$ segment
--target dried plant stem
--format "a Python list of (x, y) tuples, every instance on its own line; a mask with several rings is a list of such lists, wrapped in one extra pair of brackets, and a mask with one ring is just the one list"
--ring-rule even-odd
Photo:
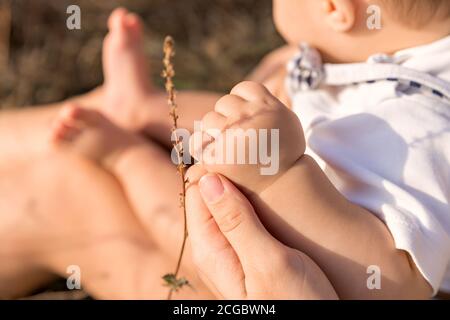
[(182, 191), (180, 194), (180, 206), (183, 210), (184, 227), (184, 231), (182, 244), (175, 271), (173, 274), (168, 274), (163, 277), (170, 289), (168, 295), (167, 299), (170, 300), (174, 291), (178, 291), (183, 285), (188, 285), (188, 281), (184, 279), (178, 279), (178, 275), (180, 270), (181, 264), (185, 249), (186, 241), (188, 236), (185, 200), (186, 192), (186, 166), (183, 161), (184, 154), (183, 145), (177, 133), (178, 125), (178, 119), (175, 87), (173, 82), (173, 78), (175, 75), (174, 67), (172, 61), (175, 54), (174, 41), (169, 35), (164, 42), (164, 60), (163, 58), (164, 69), (162, 75), (165, 79), (165, 88), (168, 95), (168, 104), (170, 108), (170, 112), (169, 114), (173, 122), (172, 130), (173, 146), (176, 151), (177, 159), (177, 170), (181, 178), (182, 184)]

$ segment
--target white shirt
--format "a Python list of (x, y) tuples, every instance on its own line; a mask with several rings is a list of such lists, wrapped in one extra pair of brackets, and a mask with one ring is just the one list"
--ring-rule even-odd
[[(372, 56), (365, 64), (324, 65), (328, 82), (317, 90), (293, 92), (291, 96), (294, 111), (301, 120), (307, 140), (307, 154), (315, 158), (334, 185), (348, 200), (365, 208), (376, 215), (386, 224), (392, 235), (397, 249), (407, 251), (424, 277), (437, 293), (439, 289), (450, 292), (450, 99), (450, 36), (431, 44), (401, 51), (390, 57), (383, 55)], [(391, 79), (397, 76), (406, 78), (406, 84)], [(379, 80), (384, 75), (391, 80)], [(410, 69), (421, 72), (409, 74)]]

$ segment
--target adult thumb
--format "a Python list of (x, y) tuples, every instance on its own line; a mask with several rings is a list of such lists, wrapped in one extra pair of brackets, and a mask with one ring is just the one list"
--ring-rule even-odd
[(245, 196), (229, 181), (222, 176), (215, 174), (207, 174), (200, 179), (199, 184), (200, 192), (203, 199), (210, 212), (220, 229), (235, 251), (239, 258), (245, 271), (247, 265), (255, 266), (255, 263), (262, 263), (267, 260), (266, 254), (278, 243), (265, 228), (257, 216), (252, 206)]

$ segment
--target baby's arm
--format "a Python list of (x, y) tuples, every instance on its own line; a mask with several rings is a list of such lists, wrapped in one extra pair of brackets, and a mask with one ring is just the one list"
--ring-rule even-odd
[[(179, 116), (178, 123), (178, 127), (181, 128), (186, 129), (192, 132), (194, 128), (194, 122), (197, 120), (201, 120), (204, 115), (213, 109), (213, 107), (217, 101), (222, 95), (213, 92), (199, 91), (181, 91), (177, 93), (177, 101), (178, 107), (177, 112)], [(164, 92), (157, 92), (152, 95), (151, 100), (151, 107), (154, 111), (145, 131), (149, 136), (167, 148), (172, 148), (171, 135), (171, 131), (173, 123), (171, 118), (169, 115), (169, 108), (167, 102), (167, 94)]]
[[(370, 212), (349, 202), (334, 187), (313, 159), (305, 155), (305, 140), (297, 116), (286, 108), (263, 87), (255, 83), (245, 82), (236, 86), (229, 95), (219, 100), (215, 107), (215, 112), (203, 119), (205, 128), (233, 129), (278, 129), (279, 138), (277, 143), (279, 147), (272, 150), (272, 164), (279, 163), (279, 169), (275, 176), (262, 176), (260, 170), (262, 165), (240, 164), (226, 164), (204, 161), (203, 165), (207, 171), (220, 173), (234, 182), (246, 195), (255, 207), (267, 229), (284, 243), (307, 254), (321, 267), (333, 284), (341, 298), (426, 298), (431, 296), (430, 288), (411, 260), (408, 254), (396, 248), (387, 227)], [(236, 148), (234, 136), (222, 131), (220, 135), (214, 139), (208, 139), (208, 130), (191, 138), (191, 148), (196, 159), (201, 154), (204, 160), (217, 153), (215, 149), (222, 150), (225, 142), (227, 147)], [(366, 283), (370, 275), (367, 271), (369, 266), (378, 266), (381, 270), (381, 290), (369, 290)], [(273, 156), (279, 154), (279, 161)]]
[[(259, 199), (253, 199), (253, 203), (257, 206), (257, 212), (261, 212), (261, 217), (268, 229), (280, 240), (286, 244), (302, 251), (311, 257), (319, 265), (329, 278), (341, 298), (354, 299), (392, 298), (396, 299), (427, 298), (431, 297), (431, 289), (418, 270), (407, 253), (396, 249), (392, 238), (386, 226), (370, 212), (346, 200), (334, 187), (314, 160), (305, 155), (297, 161), (295, 165), (273, 184), (260, 194)], [(368, 290), (367, 281), (371, 273), (367, 274), (367, 268), (372, 265), (378, 266), (381, 271), (381, 290)]]

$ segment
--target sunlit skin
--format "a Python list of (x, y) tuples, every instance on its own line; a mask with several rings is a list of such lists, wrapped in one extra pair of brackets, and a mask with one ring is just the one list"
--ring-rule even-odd
[[(274, 21), (278, 30), (289, 44), (296, 45), (302, 42), (307, 42), (320, 50), (326, 62), (340, 63), (359, 62), (364, 61), (371, 55), (378, 53), (392, 53), (404, 49), (433, 42), (448, 35), (450, 28), (450, 19), (443, 20), (436, 19), (414, 28), (400, 21), (380, 5), (382, 24), (381, 29), (373, 30), (368, 29), (366, 23), (369, 16), (367, 9), (370, 4), (377, 4), (377, 1), (361, 0), (321, 0), (317, 1), (299, 0), (273, 0)], [(299, 27), (300, 20), (303, 27)]]
[[(105, 215), (98, 215), (99, 221), (88, 218), (95, 212), (102, 211), (120, 217), (122, 227), (116, 231), (128, 240), (129, 231), (142, 229), (141, 239), (150, 238), (146, 246), (127, 240), (125, 248), (131, 265), (138, 265), (145, 256), (151, 264), (148, 283), (159, 284), (161, 273), (174, 263), (180, 245), (181, 216), (176, 199), (179, 188), (178, 177), (168, 157), (159, 146), (138, 136), (135, 132), (142, 129), (155, 140), (170, 147), (171, 120), (167, 115), (165, 95), (148, 83), (143, 60), (140, 23), (137, 17), (120, 8), (114, 12), (109, 21), (110, 33), (105, 41), (104, 60), (105, 84), (88, 95), (74, 99), (71, 103), (58, 104), (37, 110), (2, 113), (0, 117), (0, 147), (4, 156), (0, 159), (3, 181), (9, 181), (7, 187), (0, 184), (2, 199), (0, 210), (13, 213), (12, 221), (28, 215), (24, 199), (32, 199), (38, 213), (56, 225), (51, 230), (37, 223), (15, 231), (14, 235), (35, 241), (15, 243), (7, 226), (0, 227), (0, 238), (26, 253), (37, 248), (45, 251), (50, 245), (43, 240), (53, 236), (52, 230), (67, 230), (55, 224), (64, 224), (64, 219), (53, 219), (62, 211), (78, 215), (96, 237), (96, 225), (101, 224), (107, 229), (113, 219)], [(300, 152), (294, 164), (264, 190), (246, 195), (267, 228), (275, 237), (312, 259), (325, 273), (340, 298), (428, 298), (432, 291), (406, 253), (395, 249), (393, 241), (386, 227), (368, 211), (350, 203), (340, 195), (314, 161)], [(383, 16), (383, 28), (379, 31), (370, 31), (365, 28), (366, 7), (370, 1), (358, 0), (274, 0), (274, 19), (278, 29), (288, 43), (287, 47), (271, 54), (253, 74), (252, 80), (266, 85), (270, 92), (258, 94), (273, 96), (290, 105), (283, 88), (284, 66), (298, 42), (306, 41), (317, 47), (328, 62), (350, 62), (363, 61), (373, 53), (388, 52), (427, 43), (443, 37), (449, 29), (448, 21), (435, 22), (414, 31), (387, 15)], [(45, 280), (49, 270), (65, 275), (63, 266), (75, 260), (93, 273), (105, 267), (91, 262), (93, 251), (79, 249), (64, 255), (48, 254), (35, 261), (28, 261), (31, 269), (19, 272), (36, 272), (36, 277)], [(205, 92), (179, 92), (180, 126), (192, 130), (194, 120), (200, 120), (213, 109), (221, 95)], [(110, 288), (121, 287), (124, 279), (133, 278), (133, 268), (128, 268), (127, 278), (110, 277), (102, 280), (86, 277), (86, 287), (99, 297)], [(383, 290), (369, 291), (366, 286), (366, 265), (378, 264), (383, 271)], [(58, 172), (64, 172), (66, 180), (80, 176), (77, 187), (61, 189), (62, 196), (49, 199), (46, 188), (58, 189)], [(110, 264), (123, 258), (109, 254), (115, 245), (106, 249), (94, 242), (90, 245), (108, 256)], [(229, 175), (236, 174), (231, 181), (239, 181), (239, 170), (231, 173), (211, 166), (208, 171)], [(0, 276), (14, 278), (10, 267), (0, 262)], [(79, 208), (81, 190), (94, 190), (86, 195), (100, 201), (85, 201)], [(185, 262), (186, 274), (194, 276), (194, 267), (188, 256)], [(11, 197), (11, 191), (27, 185), (21, 198)], [(144, 292), (132, 292), (137, 289), (132, 287), (123, 291), (134, 297), (145, 297)], [(204, 288), (196, 293), (196, 297), (211, 297)], [(109, 134), (117, 135), (116, 144), (104, 138)], [(277, 201), (282, 196), (295, 200), (290, 203)], [(21, 288), (13, 295), (18, 295), (31, 288)], [(118, 203), (111, 212), (111, 198)], [(109, 176), (115, 174), (122, 186)], [(369, 246), (360, 239), (372, 239)], [(119, 196), (123, 187), (126, 195)], [(154, 248), (147, 253), (145, 246)], [(261, 123), (255, 122), (252, 126), (259, 127)], [(152, 112), (148, 112), (148, 105), (152, 105)], [(250, 182), (246, 189), (252, 189)], [(222, 279), (208, 279), (212, 282)]]
[[(285, 160), (287, 164), (279, 163), (283, 170), (275, 177), (263, 177), (258, 174), (251, 176), (252, 170), (243, 166), (206, 166), (207, 171), (220, 173), (228, 177), (245, 191), (267, 228), (279, 239), (313, 258), (330, 278), (340, 296), (345, 298), (362, 297), (394, 297), (408, 292), (405, 297), (425, 297), (430, 294), (430, 289), (417, 270), (411, 266), (409, 256), (402, 251), (395, 250), (393, 241), (386, 227), (369, 212), (346, 201), (331, 184), (312, 159), (303, 156), (304, 148), (295, 148), (305, 144), (298, 121), (288, 120), (296, 116), (288, 113), (283, 114), (280, 107), (274, 109), (280, 120), (272, 115), (267, 118), (260, 116), (248, 120), (248, 114), (262, 114), (273, 107), (261, 105), (262, 101), (272, 101), (273, 97), (261, 86), (251, 82), (246, 82), (235, 87), (229, 96), (222, 97), (215, 105), (214, 111), (208, 112), (202, 119), (205, 127), (222, 129), (235, 122), (243, 128), (279, 128), (283, 122), (283, 132), (289, 132), (286, 137), (281, 139), (280, 158)], [(147, 156), (144, 148), (130, 142), (131, 148), (125, 148), (120, 145), (113, 147), (105, 140), (101, 145), (108, 145), (107, 152), (103, 158), (107, 158), (117, 153), (118, 148), (125, 161), (116, 160), (121, 164), (121, 169), (108, 167), (119, 179), (124, 186), (135, 208), (146, 208), (136, 212), (142, 217), (149, 211), (143, 198), (142, 190), (152, 190), (152, 174), (146, 179), (141, 178), (155, 160), (150, 151)], [(275, 3), (274, 15), (285, 19), (286, 23), (299, 19), (298, 15), (304, 12), (312, 12), (318, 15), (328, 28), (328, 32), (334, 32), (349, 37), (356, 27), (358, 20), (356, 16), (358, 2), (344, 1), (329, 1), (319, 5), (308, 2), (289, 2)], [(385, 285), (382, 291), (368, 291), (365, 283), (367, 265), (378, 264), (383, 270)], [(309, 38), (306, 30), (304, 34), (290, 33), (293, 28), (278, 22), (278, 26), (281, 32), (289, 41), (296, 42)], [(274, 194), (292, 194), (292, 199), (298, 199), (300, 195), (309, 195), (309, 197), (292, 203), (279, 203)], [(73, 146), (88, 157), (90, 152), (84, 152), (85, 148), (77, 145), (77, 141), (70, 129), (68, 135)], [(355, 239), (378, 239), (371, 242), (370, 248), (364, 245), (355, 248)], [(62, 131), (57, 128), (54, 134), (65, 136), (64, 129), (71, 128), (70, 121), (62, 120)], [(113, 135), (105, 127), (100, 130), (106, 138)], [(314, 25), (314, 14), (311, 14), (305, 23)], [(328, 229), (320, 223), (325, 217), (330, 223)], [(320, 43), (320, 29), (307, 31), (318, 32), (319, 36), (314, 44)], [(354, 271), (346, 275), (335, 270), (350, 270)], [(76, 134), (82, 137), (89, 132), (89, 124), (87, 130)], [(338, 252), (348, 259), (333, 258)], [(303, 240), (306, 235), (315, 242)], [(339, 230), (347, 230), (339, 238)], [(281, 217), (286, 223), (281, 223), (277, 216)], [(99, 146), (95, 145), (94, 150), (103, 149)], [(167, 207), (172, 199), (167, 199)], [(316, 201), (306, 201), (306, 199), (316, 199)], [(292, 20), (288, 16), (294, 13)], [(250, 111), (255, 108), (262, 111)], [(158, 169), (162, 172), (162, 163)], [(306, 181), (299, 185), (297, 181)], [(122, 136), (130, 136), (124, 132)], [(348, 232), (354, 236), (349, 238)], [(326, 252), (334, 252), (331, 256)], [(78, 121), (84, 121), (83, 116)], [(290, 232), (290, 227), (296, 231)], [(131, 171), (138, 177), (132, 176)], [(298, 153), (292, 151), (298, 149)]]

